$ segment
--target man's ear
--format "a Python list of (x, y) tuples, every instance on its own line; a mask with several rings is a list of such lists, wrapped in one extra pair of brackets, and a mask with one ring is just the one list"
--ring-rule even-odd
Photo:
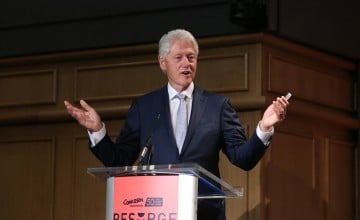
[(158, 56), (158, 60), (159, 64), (160, 67), (163, 72), (166, 72), (167, 67), (166, 69), (166, 67), (165, 58), (164, 58), (160, 56)]

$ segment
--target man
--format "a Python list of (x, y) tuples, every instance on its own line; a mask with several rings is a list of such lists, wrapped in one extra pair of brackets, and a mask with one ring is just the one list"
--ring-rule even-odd
[[(284, 119), (288, 102), (285, 97), (278, 97), (266, 110), (254, 133), (248, 141), (235, 111), (232, 107), (228, 98), (206, 91), (194, 84), (197, 67), (197, 60), (199, 52), (197, 41), (190, 32), (178, 29), (169, 32), (162, 37), (159, 42), (159, 54), (158, 59), (160, 67), (168, 79), (168, 84), (159, 89), (134, 100), (128, 112), (124, 127), (114, 143), (109, 137), (104, 124), (95, 110), (83, 100), (79, 101), (83, 109), (77, 108), (65, 101), (65, 105), (69, 113), (83, 126), (88, 130), (91, 144), (90, 149), (99, 160), (106, 166), (119, 166), (132, 165), (137, 158), (142, 147), (151, 135), (151, 141), (154, 147), (150, 164), (197, 163), (217, 176), (220, 177), (218, 165), (220, 149), (233, 164), (245, 170), (253, 168), (262, 157), (269, 144), (274, 131), (273, 126)], [(198, 206), (198, 219), (211, 220), (225, 219), (225, 212), (223, 200), (200, 200)], [(177, 133), (181, 133), (182, 140), (177, 141)], [(179, 98), (177, 94), (182, 94), (183, 98)], [(185, 118), (181, 121), (176, 121), (180, 118)], [(185, 113), (180, 117), (179, 112)], [(177, 129), (182, 124), (183, 128)]]

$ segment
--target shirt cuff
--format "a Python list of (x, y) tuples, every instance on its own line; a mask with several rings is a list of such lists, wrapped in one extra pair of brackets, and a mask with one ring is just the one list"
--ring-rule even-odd
[(102, 128), (98, 131), (96, 132), (92, 132), (88, 130), (88, 133), (91, 144), (91, 147), (93, 147), (97, 144), (104, 138), (106, 134), (106, 130), (105, 125), (106, 124), (102, 123), (103, 124)]
[(271, 139), (274, 133), (274, 127), (271, 127), (270, 131), (265, 132), (260, 129), (260, 125), (261, 121), (260, 121), (257, 126), (256, 131), (256, 133), (259, 138), (264, 144), (264, 145), (269, 146), (271, 141)]

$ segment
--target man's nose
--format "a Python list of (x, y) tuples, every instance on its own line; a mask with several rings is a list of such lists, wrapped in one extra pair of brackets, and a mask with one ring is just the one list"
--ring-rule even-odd
[(189, 64), (190, 66), (190, 61), (188, 57), (184, 56), (182, 60), (182, 62), (183, 64), (188, 66)]

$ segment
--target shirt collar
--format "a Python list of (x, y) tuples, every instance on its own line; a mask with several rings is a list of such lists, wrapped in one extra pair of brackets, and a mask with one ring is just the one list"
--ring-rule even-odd
[[(191, 98), (193, 93), (194, 88), (194, 84), (192, 81), (191, 83), (186, 90), (182, 91), (181, 94), (183, 94), (187, 96), (189, 98)], [(168, 85), (168, 89), (169, 99), (172, 100), (178, 93), (170, 84), (169, 82)]]

